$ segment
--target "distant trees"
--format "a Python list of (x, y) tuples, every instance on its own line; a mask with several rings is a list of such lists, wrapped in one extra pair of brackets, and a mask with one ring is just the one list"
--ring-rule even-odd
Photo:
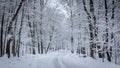
[[(86, 51), (87, 50), (88, 55), (89, 55), (94, 58), (97, 58), (96, 54), (97, 56), (98, 54), (99, 58), (103, 58), (103, 62), (105, 58), (109, 61), (113, 61), (112, 57), (117, 55), (115, 46), (116, 44), (115, 38), (116, 40), (119, 39), (114, 37), (116, 33), (115, 29), (117, 29), (115, 28), (119, 26), (115, 26), (115, 16), (119, 16), (117, 15), (116, 15), (119, 9), (118, 6), (117, 8), (119, 2), (116, 0), (95, 0), (97, 1), (92, 0), (86, 1), (88, 0), (60, 0), (62, 5), (67, 6), (66, 8), (68, 11), (69, 12), (73, 11), (72, 12), (72, 13), (73, 14), (69, 13), (69, 19), (71, 19), (71, 14), (72, 16), (72, 21), (74, 25), (78, 25), (79, 22), (79, 25), (77, 30), (80, 31), (81, 29), (81, 32), (78, 32), (79, 35), (77, 36), (78, 40), (78, 48), (76, 48), (77, 52), (81, 53), (81, 49), (83, 46), (85, 47)], [(78, 35), (76, 34), (78, 33), (73, 33), (74, 38), (73, 41), (77, 41), (76, 40), (75, 35)], [(87, 28), (88, 32), (82, 31), (84, 28), (83, 27)], [(75, 30), (76, 28), (74, 27), (73, 26), (73, 31), (71, 32), (76, 32)], [(81, 39), (86, 40), (87, 37), (88, 41), (81, 41), (83, 40)], [(82, 22), (86, 23), (86, 25), (85, 26)], [(67, 7), (69, 7), (70, 8), (71, 10), (70, 9), (69, 11)], [(83, 36), (87, 33), (89, 35)], [(69, 6), (71, 5), (72, 8), (71, 8)], [(87, 45), (86, 45), (84, 46), (85, 43), (86, 44), (88, 44)], [(76, 42), (74, 42), (75, 45)], [(89, 43), (89, 44), (86, 43), (90, 42)], [(118, 46), (120, 45), (118, 44), (117, 44)], [(72, 47), (75, 49), (74, 47), (76, 46)], [(84, 35), (80, 35), (83, 34), (84, 34)], [(117, 36), (118, 38), (118, 33)], [(69, 20), (68, 22), (70, 22)], [(87, 48), (89, 47), (89, 49)], [(74, 15), (75, 14), (77, 15)], [(88, 46), (87, 46), (88, 45), (90, 45)]]
[[(90, 39), (92, 39), (93, 40), (95, 45), (94, 47), (89, 47), (91, 48), (90, 51), (92, 52), (93, 49), (94, 53), (90, 53), (91, 57), (96, 56), (93, 54), (97, 52), (96, 51), (100, 54), (97, 55), (102, 56), (104, 62), (104, 58), (108, 58), (106, 59), (111, 62), (113, 60), (111, 59), (114, 54), (113, 55), (114, 50), (114, 46), (115, 44), (113, 42), (114, 35), (113, 34), (115, 21), (114, 23), (113, 21), (115, 14), (115, 5), (117, 1), (113, 0), (109, 1), (108, 0), (100, 1), (98, 0), (98, 1), (94, 1), (90, 0), (90, 12), (86, 9), (89, 7), (86, 7), (86, 2), (87, 1), (83, 0), (84, 10), (86, 13), (88, 17), (88, 21), (91, 22), (93, 22), (93, 25), (92, 23), (88, 25), (90, 25)], [(97, 5), (93, 3), (97, 3), (99, 2), (98, 7), (98, 9), (93, 7), (94, 5), (98, 6)], [(105, 28), (101, 28), (101, 26), (105, 26)], [(98, 16), (97, 14), (98, 11)], [(104, 12), (103, 10), (104, 8)], [(101, 15), (100, 13), (101, 11)], [(94, 12), (95, 11), (97, 12)], [(94, 15), (95, 14), (97, 15)], [(103, 15), (105, 16), (102, 16)], [(103, 20), (105, 21), (102, 21)], [(101, 24), (102, 23), (104, 24)], [(96, 50), (97, 49), (99, 50)]]
[[(9, 58), (13, 56), (18, 56), (18, 57), (25, 54), (26, 53), (34, 54), (38, 53), (42, 54), (48, 51), (52, 48), (53, 48), (57, 42), (55, 41), (57, 40), (53, 40), (53, 38), (56, 39), (55, 37), (60, 37), (57, 35), (60, 35), (60, 30), (57, 29), (62, 26), (59, 25), (60, 21), (61, 23), (60, 19), (62, 19), (63, 15), (59, 14), (59, 12), (57, 8), (58, 4), (54, 5), (56, 6), (50, 7), (48, 6), (47, 2), (49, 2), (49, 0), (32, 0), (26, 1), (28, 0), (12, 1), (12, 0), (8, 2), (6, 1), (2, 1), (1, 0), (0, 5), (2, 5), (0, 9), (1, 9), (1, 14), (0, 21), (3, 23), (0, 23), (0, 42), (0, 56), (3, 56), (4, 54), (5, 53), (8, 57)], [(8, 3), (9, 4), (5, 6), (4, 3)], [(53, 43), (53, 41), (56, 42), (56, 43)], [(54, 37), (54, 33), (56, 34)], [(8, 5), (13, 4), (10, 6)], [(50, 10), (51, 12), (47, 11)], [(59, 47), (58, 45), (55, 46)], [(7, 14), (9, 13), (10, 15)], [(57, 26), (59, 27), (56, 27)]]

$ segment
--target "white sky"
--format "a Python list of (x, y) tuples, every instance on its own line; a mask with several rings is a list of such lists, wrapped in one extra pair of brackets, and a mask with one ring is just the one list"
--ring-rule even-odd
[(68, 16), (67, 12), (64, 7), (64, 6), (59, 3), (58, 0), (48, 0), (50, 1), (49, 4), (50, 7), (53, 8), (57, 6), (58, 6), (57, 9), (61, 15), (62, 13), (67, 19), (68, 17)]

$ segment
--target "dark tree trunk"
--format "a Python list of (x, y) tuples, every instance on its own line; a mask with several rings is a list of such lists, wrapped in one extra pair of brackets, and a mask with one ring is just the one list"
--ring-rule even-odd
[(51, 43), (54, 31), (54, 25), (52, 28), (52, 34), (50, 36), (48, 47), (47, 46), (46, 53), (47, 53), (51, 45)]
[[(13, 27), (13, 23), (17, 17), (22, 6), (24, 1), (26, 0), (21, 0), (19, 5), (16, 11), (9, 24), (7, 30), (7, 35), (9, 36), (10, 34), (10, 38), (7, 38), (6, 45), (7, 43), (6, 48), (6, 53), (8, 56), (9, 59), (10, 57), (10, 49), (12, 43), (13, 45), (14, 38), (13, 40), (13, 35), (16, 34), (12, 31), (14, 31), (12, 25)], [(15, 23), (16, 23), (16, 22), (15, 21)]]
[(41, 37), (40, 44), (41, 50), (41, 54), (43, 54), (43, 49), (44, 51), (43, 46), (43, 33), (42, 28), (43, 20), (42, 22), (43, 18), (43, 11), (45, 4), (44, 5), (44, 0), (40, 0), (40, 13), (41, 11), (40, 17), (40, 21), (41, 19), (40, 24), (40, 39)]
[(2, 17), (1, 27), (0, 38), (0, 57), (4, 56), (3, 55), (3, 51), (4, 53), (3, 48), (3, 28), (4, 24), (3, 26), (4, 22), (4, 11)]
[(97, 43), (96, 45), (97, 37), (97, 32), (96, 21), (96, 17), (94, 13), (95, 9), (94, 11), (94, 0), (90, 0), (90, 7), (91, 19), (93, 22), (90, 23), (92, 23), (91, 26), (90, 30), (92, 31), (93, 36), (91, 35), (92, 40), (96, 40), (92, 42), (94, 43), (91, 43), (90, 49), (91, 48), (92, 48), (91, 51), (91, 57), (95, 58), (94, 55), (95, 51), (94, 48), (95, 50)]
[(104, 43), (107, 48), (106, 47), (107, 51), (106, 50), (107, 58), (107, 59), (110, 63), (111, 61), (111, 57), (108, 51), (108, 46), (109, 48), (108, 42), (109, 44), (109, 37), (108, 39), (109, 35), (108, 33), (109, 33), (108, 29), (109, 31), (108, 24), (108, 9), (107, 4), (107, 0), (104, 0), (105, 6), (105, 16), (106, 28), (106, 36), (105, 43)]
[(38, 52), (40, 55), (40, 43), (38, 41)]
[(41, 40), (41, 54), (43, 54), (43, 42)]
[(20, 50), (21, 42), (21, 37), (23, 25), (24, 13), (24, 9), (23, 7), (22, 13), (21, 22), (19, 32), (19, 36), (17, 48), (17, 55), (19, 58), (20, 54)]
[(15, 35), (17, 23), (17, 17), (15, 21), (16, 22), (14, 26), (14, 33), (13, 38), (12, 51), (13, 57), (17, 56), (16, 55), (16, 42), (17, 44), (16, 39), (16, 33)]
[(35, 38), (35, 29), (36, 25), (34, 21), (33, 24), (33, 32), (32, 41), (33, 47), (32, 46), (33, 51), (33, 54), (37, 54), (35, 52), (35, 41), (36, 43)]
[[(86, 12), (87, 15), (87, 18), (88, 18), (88, 23), (89, 23), (89, 31), (90, 31), (89, 33), (91, 34), (89, 34), (90, 35), (90, 57), (94, 58), (94, 50), (93, 49), (94, 48), (94, 41), (93, 40), (94, 40), (93, 28), (94, 29), (92, 22), (91, 22), (92, 17), (88, 11), (86, 6), (85, 0), (83, 0), (84, 11)], [(91, 2), (90, 2), (90, 8), (94, 7), (92, 6), (93, 4), (91, 4)], [(93, 11), (93, 9), (90, 9), (90, 11)], [(92, 2), (92, 3), (94, 3)], [(92, 6), (92, 7), (91, 6)]]
[(12, 39), (9, 39), (7, 43), (6, 52), (6, 53), (8, 57), (9, 59), (11, 55), (10, 52), (10, 46)]

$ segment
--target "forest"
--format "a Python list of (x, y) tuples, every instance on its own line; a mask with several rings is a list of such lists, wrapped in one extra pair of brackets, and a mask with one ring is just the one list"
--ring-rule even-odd
[[(29, 54), (35, 56), (40, 55), (40, 56), (49, 54), (50, 53), (55, 53), (62, 50), (62, 52), (67, 51), (69, 51), (71, 55), (76, 54), (77, 56), (84, 57), (84, 58), (89, 57), (95, 60), (101, 60), (98, 62), (102, 62), (102, 63), (106, 62), (115, 64), (120, 65), (120, 0), (0, 0), (0, 62), (3, 57), (8, 57), (5, 59), (15, 58), (19, 58), (21, 57)], [(55, 68), (60, 68), (57, 63)], [(118, 68), (116, 67), (111, 67), (114, 68)], [(39, 67), (37, 68), (41, 68), (43, 67)], [(69, 68), (73, 68), (75, 67), (71, 67)], [(65, 67), (60, 67), (63, 68)]]

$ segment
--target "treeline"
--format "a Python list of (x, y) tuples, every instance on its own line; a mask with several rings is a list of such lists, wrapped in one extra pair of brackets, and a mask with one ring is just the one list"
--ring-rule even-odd
[[(119, 37), (120, 39), (119, 30), (119, 24), (120, 26), (119, 18), (120, 14), (119, 13), (120, 7), (119, 3), (120, 4), (119, 0), (62, 0), (59, 2), (65, 6), (68, 11), (70, 16), (69, 15), (69, 20), (71, 27), (71, 37), (70, 35), (71, 43), (71, 52), (74, 52), (74, 49), (76, 52), (76, 49), (77, 49), (77, 53), (81, 54), (81, 53), (85, 55), (83, 56), (89, 56), (96, 59), (98, 58), (102, 58), (103, 63), (106, 59), (110, 62), (120, 63), (119, 62), (120, 56), (120, 52)], [(74, 48), (76, 46), (77, 44), (77, 47), (78, 48)]]
[(61, 33), (59, 28), (61, 28), (61, 26), (60, 22), (62, 22), (61, 19), (64, 18), (64, 15), (59, 13), (59, 10), (57, 9), (59, 5), (57, 3), (56, 5), (52, 7), (52, 6), (50, 7), (51, 4), (48, 4), (51, 2), (48, 0), (19, 0), (21, 1), (13, 0), (1, 0), (0, 3), (0, 22), (0, 55), (1, 57), (5, 55), (7, 55), (8, 58), (13, 57), (19, 57), (27, 53), (32, 54), (40, 54), (47, 53), (50, 49), (54, 49), (52, 48), (52, 44), (55, 48), (54, 50), (56, 50), (60, 47), (59, 46), (55, 46), (61, 37)]

